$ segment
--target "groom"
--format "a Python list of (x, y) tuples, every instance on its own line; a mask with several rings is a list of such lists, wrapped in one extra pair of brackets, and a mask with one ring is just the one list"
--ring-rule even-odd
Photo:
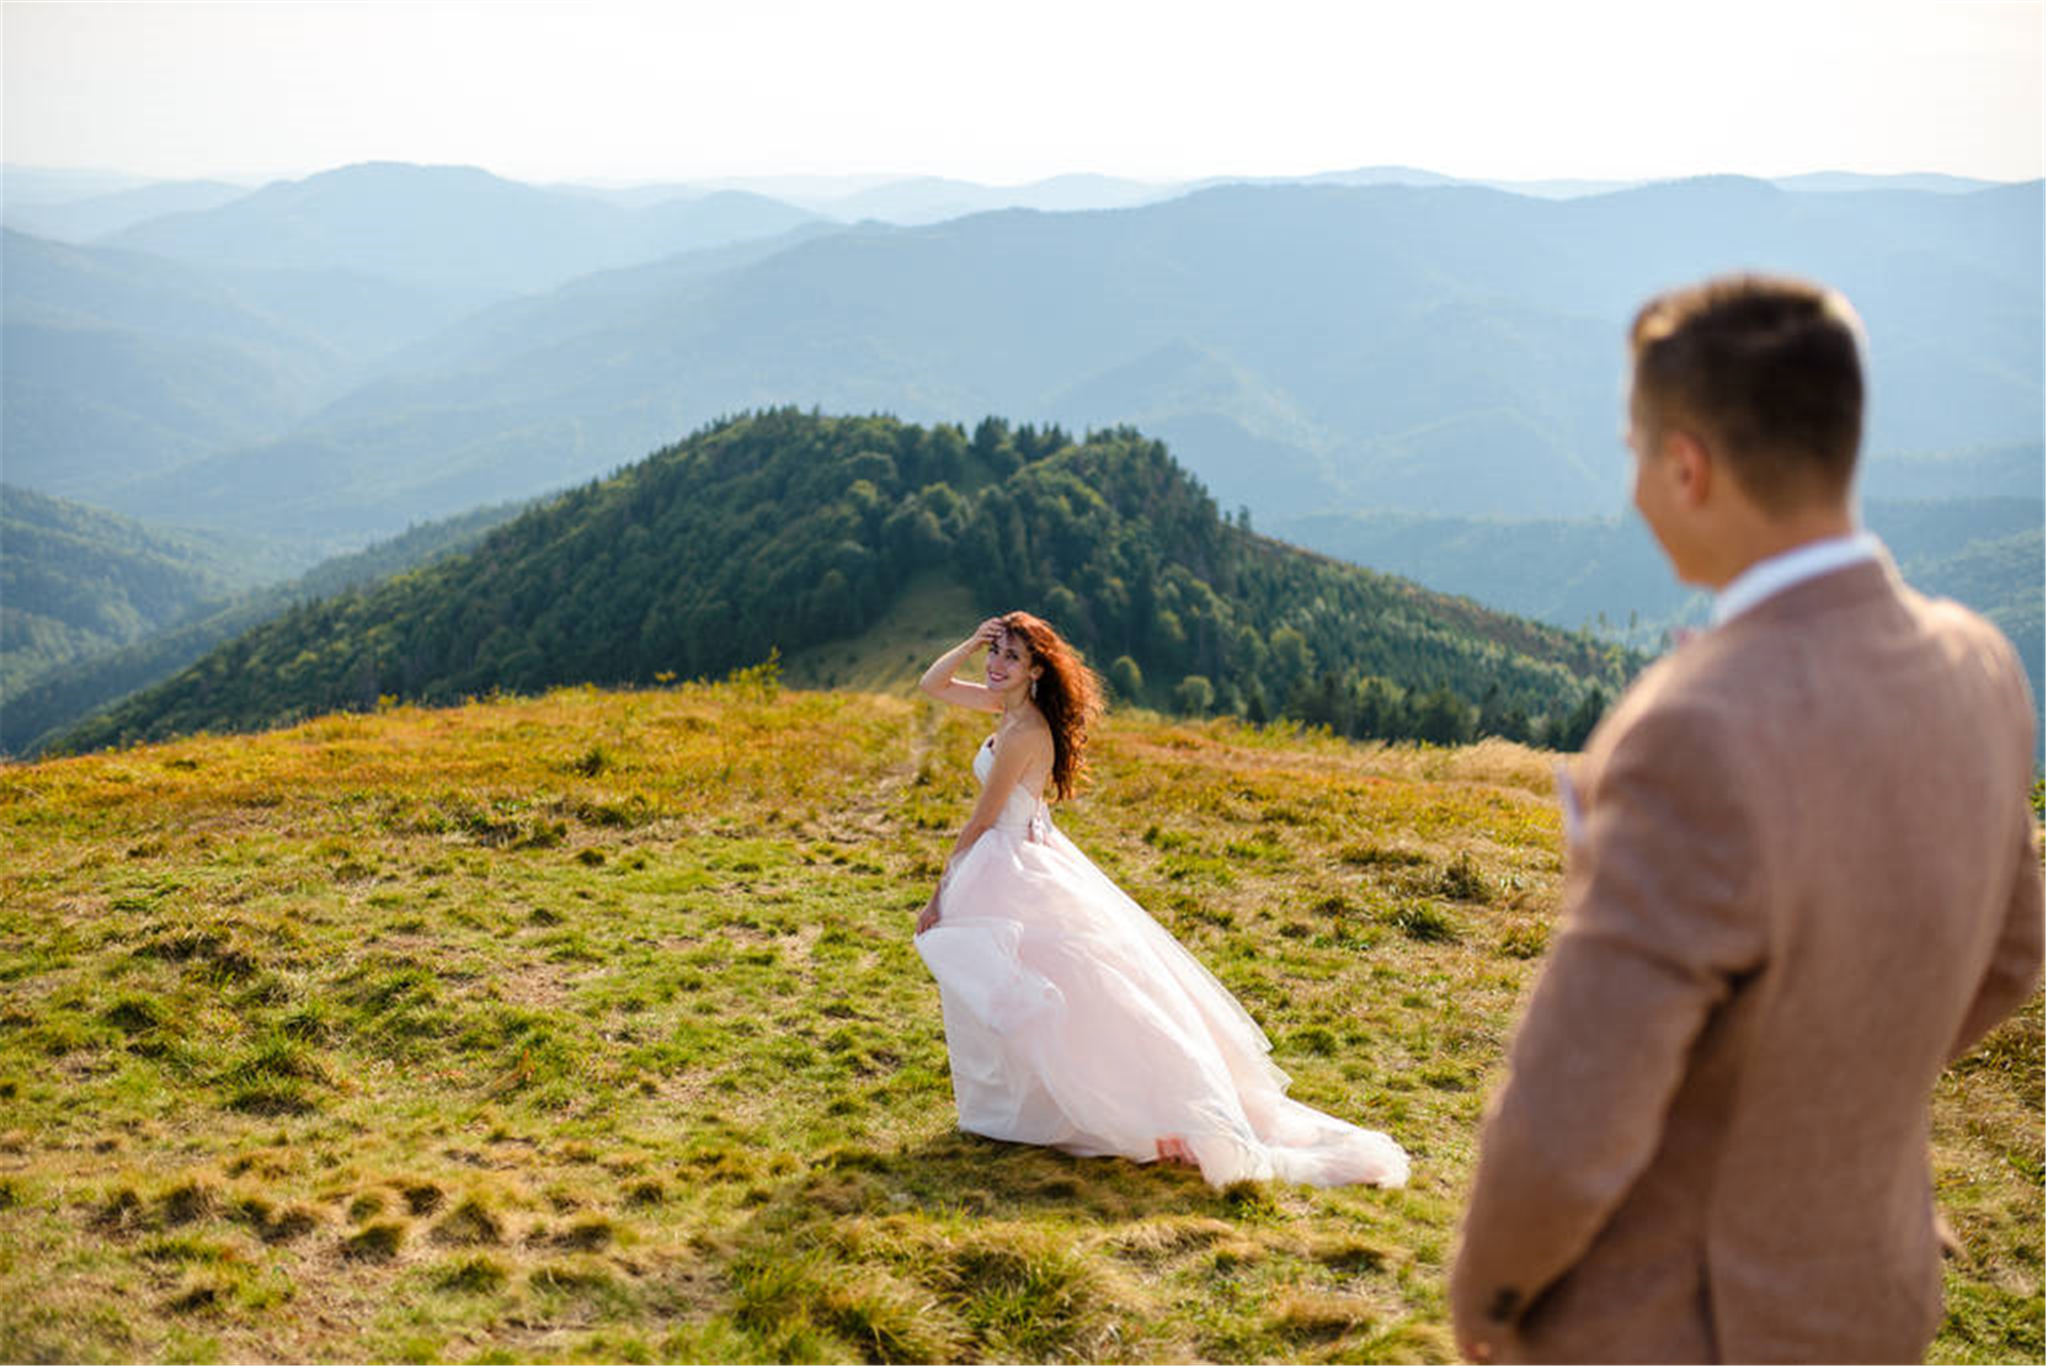
[(1712, 628), (1645, 672), (1595, 733), (1563, 793), (1571, 836), (1563, 925), (1511, 1050), (1511, 1077), (1491, 1106), (1450, 1290), (1458, 1342), (1473, 1360), (1918, 1360), (1941, 1319), (1941, 1267), (1929, 1176), (1929, 1099), (1940, 1072), (2029, 996), (2042, 964), (2041, 874), (2030, 808), (2034, 709), (2011, 646), (1979, 617), (1906, 588), (1879, 543), (1856, 529), (1850, 491), (1863, 414), (1860, 325), (1841, 295), (1802, 282), (1742, 276), (1715, 280), (1649, 301), (1631, 332), (1634, 500), (1682, 580), (1717, 591)]

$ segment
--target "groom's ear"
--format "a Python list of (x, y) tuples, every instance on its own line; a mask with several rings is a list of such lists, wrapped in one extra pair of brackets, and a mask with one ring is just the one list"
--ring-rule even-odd
[(1664, 443), (1664, 459), (1671, 461), (1668, 472), (1673, 478), (1680, 498), (1688, 507), (1697, 508), (1710, 497), (1717, 472), (1714, 452), (1703, 438), (1687, 430), (1678, 429), (1668, 433)]

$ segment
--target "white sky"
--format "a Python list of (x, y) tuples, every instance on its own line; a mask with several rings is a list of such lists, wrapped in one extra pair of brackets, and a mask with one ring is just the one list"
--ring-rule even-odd
[(2042, 4), (2034, 0), (1758, 0), (710, 0), (649, 4), (374, 3), (10, 3), (0, 10), (4, 159), (11, 164), (90, 167), (169, 177), (304, 174), (366, 159), (475, 164), (511, 178), (649, 181), (748, 175), (916, 173), (1007, 183), (1081, 170), (1163, 181), (1213, 174), (1289, 174), (1397, 163), (1473, 178), (1643, 178), (1721, 172), (1774, 176), (1814, 170), (1935, 171), (2013, 181), (2042, 175)]

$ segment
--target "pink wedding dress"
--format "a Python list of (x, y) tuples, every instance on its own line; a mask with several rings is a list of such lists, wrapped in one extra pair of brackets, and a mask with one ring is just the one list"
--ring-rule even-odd
[[(1018, 787), (996, 822), (957, 862), (940, 898), (940, 921), (915, 939), (918, 950), (939, 985), (960, 1128), (992, 1138), (1053, 1146), (1077, 1155), (1154, 1160), (1160, 1139), (1180, 1140), (1211, 1184), (1271, 1179), (1328, 1186), (1361, 1183), (1401, 1187), (1408, 1177), (1408, 1157), (1395, 1142), (1287, 1098), (1288, 1076), (1269, 1060), (1270, 1043), (1255, 1022), (1215, 978), (1051, 824), (1045, 802)], [(984, 784), (992, 762), (992, 738), (976, 755), (973, 772)]]

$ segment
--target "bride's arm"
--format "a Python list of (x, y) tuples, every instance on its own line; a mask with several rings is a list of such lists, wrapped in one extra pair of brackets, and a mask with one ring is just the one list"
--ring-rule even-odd
[(999, 618), (991, 618), (981, 624), (970, 637), (944, 654), (927, 669), (919, 683), (920, 690), (935, 699), (983, 711), (999, 711), (1002, 705), (984, 685), (955, 679), (953, 675), (968, 656), (981, 647), (991, 644), (1002, 628)]
[(992, 828), (1011, 794), (1035, 761), (1042, 760), (1049, 766), (1050, 734), (1019, 733), (1012, 731), (996, 738), (991, 770), (968, 821), (956, 839), (938, 887), (917, 920), (916, 933), (921, 933), (939, 920), (941, 896), (954, 868), (986, 831)]

